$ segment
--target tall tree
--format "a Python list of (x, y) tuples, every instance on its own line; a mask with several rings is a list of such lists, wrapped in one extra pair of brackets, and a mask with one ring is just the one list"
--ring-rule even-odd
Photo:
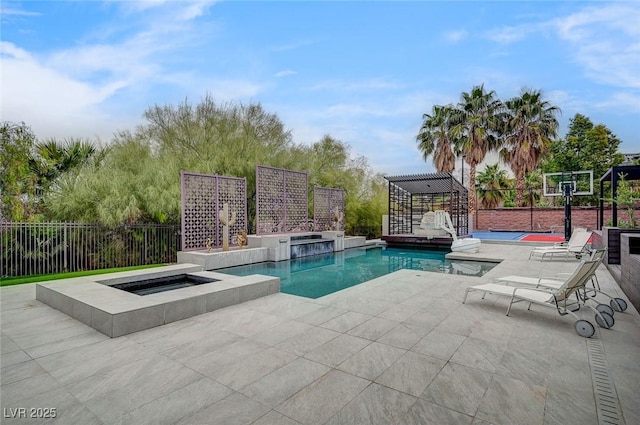
[(550, 150), (552, 138), (556, 136), (559, 124), (556, 115), (560, 113), (560, 109), (544, 99), (541, 90), (525, 90), (519, 97), (515, 97), (506, 101), (503, 125), (504, 146), (500, 152), (502, 159), (509, 165), (516, 178), (516, 206), (520, 207), (524, 205), (523, 195), (525, 187), (525, 175), (536, 169), (540, 161)]
[(477, 190), (480, 204), (486, 209), (493, 209), (499, 207), (503, 203), (506, 193), (512, 186), (511, 182), (508, 177), (507, 172), (503, 169), (501, 169), (497, 163), (492, 165), (488, 165), (484, 170), (477, 175)]
[(503, 107), (501, 102), (497, 99), (494, 91), (487, 92), (482, 85), (472, 87), (470, 92), (463, 92), (454, 112), (452, 119), (453, 126), (452, 133), (456, 139), (456, 151), (461, 153), (470, 167), (469, 190), (469, 213), (473, 214), (476, 209), (476, 171), (478, 164), (484, 161), (487, 152), (499, 150), (501, 140), (496, 136), (500, 126), (500, 114)]
[(438, 172), (452, 172), (455, 168), (455, 162), (456, 158), (453, 149), (452, 125), (451, 120), (453, 114), (453, 110), (451, 106), (442, 106), (434, 105), (431, 114), (423, 114), (423, 123), (418, 134), (417, 139), (419, 144), (418, 148), (422, 152), (425, 162), (429, 156), (433, 154), (433, 162)]
[[(594, 181), (598, 181), (603, 174), (610, 168), (623, 162), (624, 156), (618, 151), (621, 141), (603, 124), (594, 125), (588, 117), (577, 113), (570, 121), (569, 129), (565, 138), (553, 141), (550, 147), (551, 156), (542, 166), (543, 172), (562, 172), (588, 170), (593, 170)], [(598, 200), (596, 196), (577, 197), (573, 202), (577, 204), (596, 204)]]
[(29, 154), (36, 141), (35, 135), (25, 123), (16, 123), (5, 121), (0, 126), (0, 220), (4, 219), (15, 221), (21, 221), (30, 215), (30, 204), (33, 197), (34, 183), (29, 170)]

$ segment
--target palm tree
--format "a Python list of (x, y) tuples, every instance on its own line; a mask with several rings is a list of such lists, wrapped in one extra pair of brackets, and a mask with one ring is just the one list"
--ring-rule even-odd
[(559, 124), (556, 115), (560, 112), (559, 108), (552, 105), (542, 97), (542, 92), (538, 90), (525, 90), (519, 97), (515, 97), (505, 102), (505, 117), (503, 130), (504, 134), (505, 146), (501, 149), (500, 154), (504, 161), (509, 164), (516, 178), (516, 206), (523, 206), (523, 191), (525, 187), (525, 175), (536, 169), (541, 159), (549, 152), (551, 144), (551, 138), (556, 136)]
[(456, 106), (452, 119), (452, 133), (456, 139), (456, 150), (461, 153), (470, 167), (469, 190), (469, 213), (473, 214), (476, 209), (476, 167), (482, 162), (489, 151), (498, 150), (500, 140), (496, 135), (499, 128), (500, 116), (503, 107), (501, 102), (495, 98), (495, 91), (486, 92), (483, 85), (474, 86), (469, 93), (463, 92), (460, 101)]
[(423, 114), (423, 123), (416, 139), (419, 143), (419, 150), (422, 151), (425, 162), (429, 155), (433, 154), (433, 162), (438, 172), (452, 172), (455, 168), (455, 162), (456, 158), (452, 147), (451, 124), (451, 119), (453, 110), (451, 106), (442, 106), (434, 105), (431, 114)]
[(488, 209), (493, 209), (499, 207), (503, 202), (507, 191), (511, 186), (511, 182), (504, 169), (500, 169), (497, 163), (493, 165), (488, 165), (482, 172), (478, 173), (477, 178), (478, 187), (477, 189), (479, 201), (483, 208)]

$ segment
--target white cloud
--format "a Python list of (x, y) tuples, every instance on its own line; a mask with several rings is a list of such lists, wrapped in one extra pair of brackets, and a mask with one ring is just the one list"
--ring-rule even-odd
[(455, 43), (459, 42), (468, 37), (468, 32), (464, 30), (459, 30), (455, 31), (450, 31), (445, 33), (444, 35), (444, 39), (449, 42), (451, 43)]
[(297, 72), (292, 70), (287, 69), (287, 70), (280, 71), (273, 75), (276, 76), (274, 77), (280, 78), (297, 74)]
[(0, 42), (0, 49), (2, 60), (1, 78), (2, 92), (2, 119), (17, 122), (23, 121), (32, 126), (36, 134), (43, 133), (50, 137), (60, 137), (79, 136), (90, 134), (101, 137), (109, 137), (115, 129), (103, 127), (105, 114), (99, 111), (98, 105), (122, 87), (116, 80), (103, 85), (94, 85), (76, 80), (43, 65), (27, 52), (8, 42)]
[(311, 87), (310, 90), (324, 91), (329, 90), (339, 92), (352, 92), (359, 91), (368, 92), (373, 90), (378, 91), (391, 90), (395, 90), (402, 87), (402, 85), (396, 82), (383, 79), (369, 79), (371, 80), (353, 81), (348, 81), (332, 80), (321, 82)]
[(590, 78), (605, 84), (636, 89), (640, 88), (640, 21), (640, 7), (632, 2), (622, 4), (612, 4), (601, 7), (588, 7), (574, 14), (561, 18), (555, 19), (552, 23), (559, 36), (570, 44), (574, 60), (585, 67), (585, 71)]

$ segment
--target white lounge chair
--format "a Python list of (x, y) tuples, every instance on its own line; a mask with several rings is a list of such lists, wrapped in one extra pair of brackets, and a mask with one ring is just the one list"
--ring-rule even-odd
[[(467, 288), (463, 300), (464, 304), (470, 292), (478, 291), (483, 292), (483, 300), (487, 293), (511, 297), (506, 315), (508, 316), (514, 303), (524, 301), (529, 303), (528, 310), (534, 304), (555, 308), (561, 316), (570, 315), (575, 318), (574, 328), (579, 335), (585, 337), (591, 337), (595, 332), (594, 326), (588, 321), (580, 318), (575, 312), (580, 309), (581, 304), (579, 300), (573, 301), (568, 298), (573, 295), (582, 287), (589, 278), (589, 274), (595, 262), (591, 260), (583, 260), (573, 273), (563, 283), (558, 289), (527, 288), (517, 287), (494, 283), (478, 285)], [(596, 322), (601, 326), (606, 327), (613, 319), (610, 315), (594, 310), (596, 315)]]
[(536, 247), (530, 252), (529, 259), (538, 258), (541, 260), (550, 259), (561, 257), (566, 260), (572, 258), (581, 259), (587, 252), (587, 245), (592, 234), (590, 231), (577, 231), (572, 234), (572, 236), (565, 246), (560, 245), (552, 247)]
[[(622, 298), (614, 297), (601, 290), (596, 275), (596, 270), (602, 262), (607, 251), (607, 248), (594, 250), (592, 253), (590, 260), (594, 261), (594, 263), (584, 286), (578, 291), (579, 299), (585, 303), (591, 302), (596, 304), (595, 308), (599, 311), (607, 313), (613, 317), (615, 311), (622, 312), (626, 310), (628, 306), (626, 301)], [(560, 273), (553, 277), (547, 277), (537, 278), (512, 275), (495, 279), (500, 283), (507, 284), (512, 283), (518, 285), (530, 286), (540, 288), (556, 289), (560, 288), (571, 273)], [(600, 303), (595, 299), (599, 293), (609, 299), (609, 305)], [(591, 282), (591, 289), (585, 284)]]

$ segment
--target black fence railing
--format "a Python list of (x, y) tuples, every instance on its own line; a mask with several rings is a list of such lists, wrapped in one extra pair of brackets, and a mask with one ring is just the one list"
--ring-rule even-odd
[(0, 227), (0, 277), (10, 277), (46, 274), (154, 264), (173, 263), (177, 261), (177, 252), (181, 249), (180, 225), (137, 225), (109, 228), (94, 224), (74, 223), (27, 223), (1, 222)]

